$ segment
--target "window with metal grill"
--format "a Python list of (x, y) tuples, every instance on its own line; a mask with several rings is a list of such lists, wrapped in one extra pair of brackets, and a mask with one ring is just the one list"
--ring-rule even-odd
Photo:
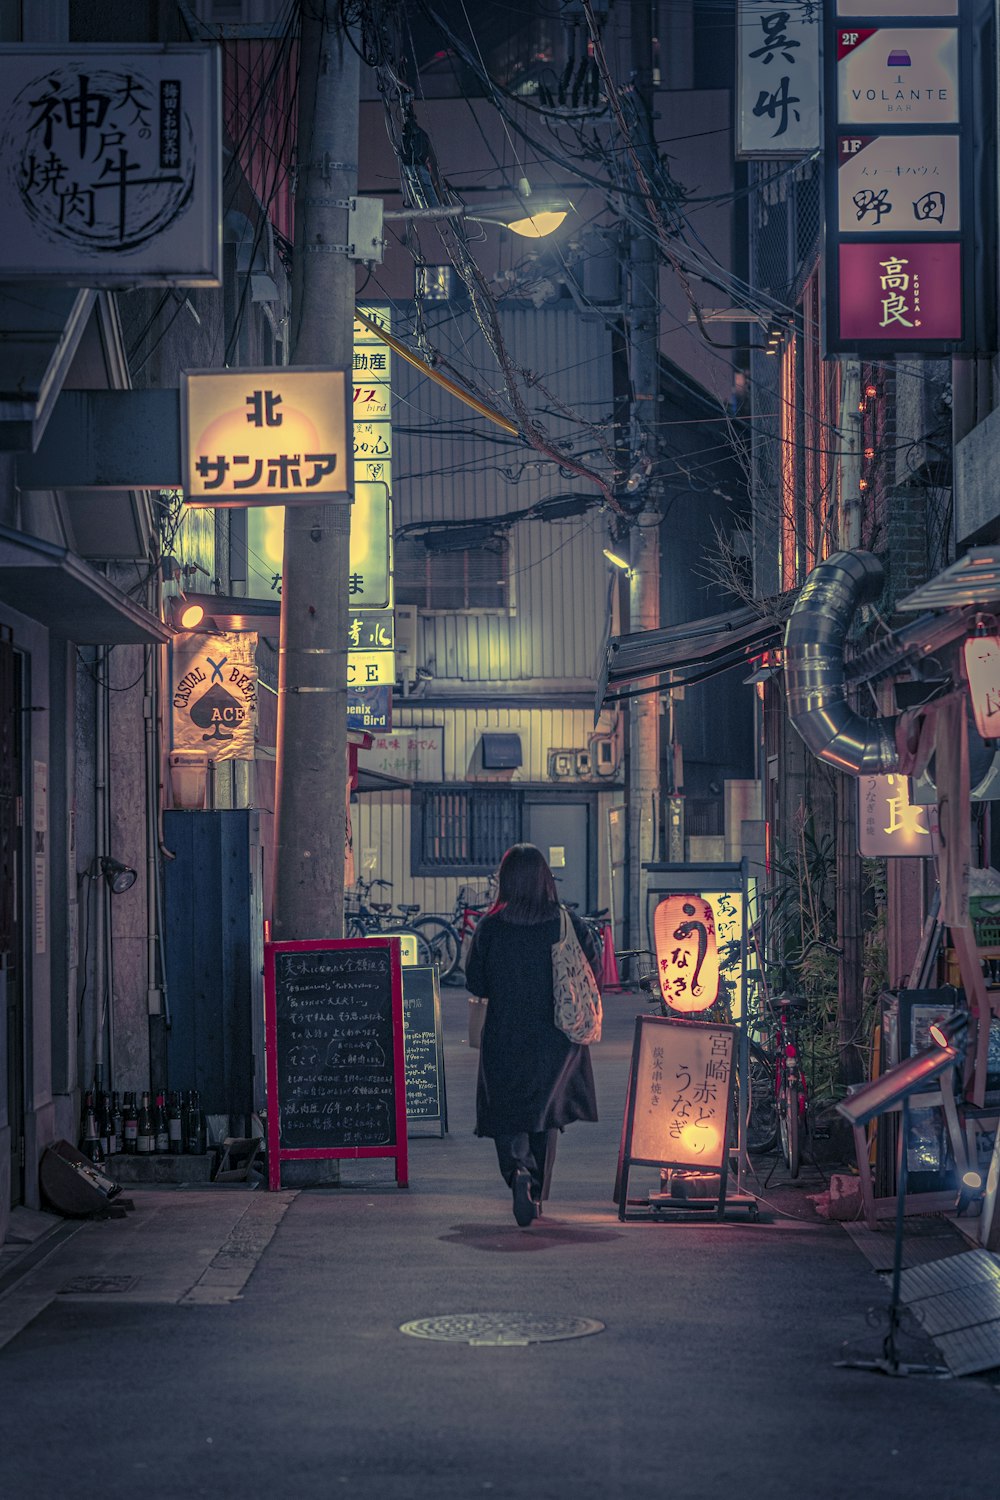
[(507, 848), (521, 840), (523, 794), (508, 788), (447, 788), (421, 788), (414, 791), (412, 807), (411, 874), (426, 875), (440, 873), (493, 874)]
[(434, 540), (399, 538), (394, 549), (394, 581), (396, 602), (426, 610), (470, 610), (480, 608), (506, 608), (508, 601), (508, 548), (505, 540), (491, 535), (475, 546), (450, 547), (441, 543), (445, 534), (436, 532)]

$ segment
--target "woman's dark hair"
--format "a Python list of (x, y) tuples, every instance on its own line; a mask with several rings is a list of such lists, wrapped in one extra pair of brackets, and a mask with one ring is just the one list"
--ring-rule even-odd
[(513, 846), (506, 852), (499, 867), (497, 900), (494, 910), (501, 911), (508, 920), (521, 924), (533, 924), (548, 920), (557, 914), (559, 904), (554, 877), (540, 850), (532, 844), (522, 843)]

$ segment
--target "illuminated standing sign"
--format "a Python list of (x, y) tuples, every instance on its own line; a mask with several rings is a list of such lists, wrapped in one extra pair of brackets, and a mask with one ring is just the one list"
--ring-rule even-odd
[(824, 133), (827, 160), (836, 167), (826, 173), (826, 252), (824, 257), (825, 353), (881, 358), (903, 349), (910, 354), (946, 355), (993, 348), (995, 315), (995, 191), (990, 184), (995, 174), (986, 133), (976, 128), (977, 117), (992, 117), (994, 82), (974, 67), (975, 48), (991, 48), (992, 9), (980, 0), (919, 0), (910, 4), (834, 0), (824, 10)]
[(183, 372), (181, 394), (183, 485), (186, 503), (198, 506), (270, 506), (276, 504), (318, 504), (340, 493), (345, 499), (349, 483), (345, 442), (345, 377), (342, 371), (297, 367)]
[(899, 774), (862, 777), (858, 779), (860, 805), (859, 828), (859, 852), (864, 857), (930, 857), (933, 852), (930, 821), (935, 811), (930, 805), (911, 804), (909, 778)]
[(0, 275), (97, 286), (153, 284), (219, 285), (221, 277), (221, 98), (219, 49), (200, 46), (75, 46), (71, 49), (20, 45), (0, 49), (0, 193), (4, 230), (0, 243)]

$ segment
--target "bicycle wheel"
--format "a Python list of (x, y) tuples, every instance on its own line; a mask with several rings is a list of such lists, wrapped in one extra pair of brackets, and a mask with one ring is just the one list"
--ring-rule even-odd
[(791, 1178), (797, 1178), (800, 1169), (799, 1096), (797, 1081), (786, 1078), (779, 1105), (778, 1123), (782, 1152)]
[(345, 936), (350, 939), (364, 938), (370, 935), (369, 930), (363, 918), (355, 915), (347, 918), (345, 929)]
[(776, 1142), (778, 1130), (778, 1112), (775, 1096), (773, 1072), (768, 1063), (751, 1057), (749, 1071), (749, 1113), (747, 1123), (747, 1148), (750, 1153), (762, 1154), (772, 1150)]
[(430, 953), (429, 962), (438, 967), (440, 981), (444, 982), (454, 971), (458, 963), (460, 945), (457, 933), (450, 923), (441, 918), (429, 916), (416, 918), (411, 925), (412, 930), (418, 933), (427, 945)]

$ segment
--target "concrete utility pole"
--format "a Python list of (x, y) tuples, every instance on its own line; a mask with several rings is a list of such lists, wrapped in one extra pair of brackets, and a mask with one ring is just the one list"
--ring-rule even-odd
[[(348, 583), (350, 508), (343, 500), (335, 505), (286, 508), (280, 635), (276, 802), (276, 860), (273, 938), (283, 940), (342, 936), (346, 801)], [(357, 181), (359, 58), (343, 30), (333, 0), (316, 0), (302, 8), (298, 121), (298, 178), (295, 211), (291, 364), (338, 367), (346, 370), (344, 466), (349, 487), (353, 484), (352, 413), (354, 266), (347, 256), (349, 199), (355, 194)]]
[[(629, 266), (626, 296), (631, 394), (630, 433), (631, 486), (639, 486), (644, 499), (630, 534), (630, 632), (656, 629), (660, 622), (660, 565), (657, 460), (659, 446), (658, 361), (659, 319), (659, 258), (651, 230), (643, 233), (632, 229), (629, 240)], [(647, 876), (641, 866), (655, 858), (660, 811), (660, 695), (647, 694), (631, 700), (628, 712), (629, 943), (644, 948), (648, 936), (645, 929)], [(653, 138), (652, 9), (648, 0), (631, 0), (631, 68), (634, 100), (639, 114), (638, 153), (648, 180), (653, 180), (656, 156)], [(638, 216), (644, 213), (637, 192), (633, 206)]]

